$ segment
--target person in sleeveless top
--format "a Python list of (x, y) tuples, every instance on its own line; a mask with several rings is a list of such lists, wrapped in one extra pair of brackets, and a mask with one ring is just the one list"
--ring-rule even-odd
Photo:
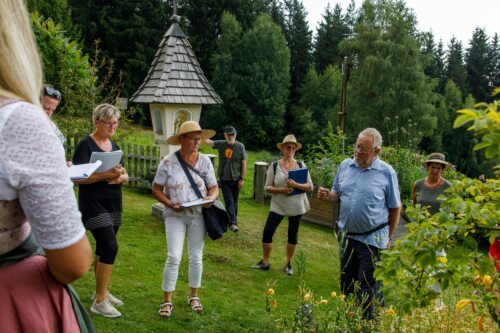
[(433, 215), (438, 212), (442, 201), (443, 200), (439, 198), (452, 184), (442, 177), (442, 174), (444, 170), (450, 167), (449, 163), (445, 161), (445, 154), (435, 152), (429, 155), (429, 158), (423, 162), (424, 167), (426, 167), (428, 175), (424, 178), (416, 181), (413, 186), (413, 193), (412, 197), (414, 205), (419, 204), (427, 207), (429, 213)]
[(0, 187), (0, 332), (96, 332), (94, 327), (72, 288), (67, 285), (81, 277), (89, 270), (91, 259), (91, 248), (82, 224), (62, 147), (53, 129), (49, 117), (42, 111), (39, 94), (42, 88), (42, 67), (24, 0), (1, 0), (0, 5), (0, 47), (2, 60), (0, 66)]

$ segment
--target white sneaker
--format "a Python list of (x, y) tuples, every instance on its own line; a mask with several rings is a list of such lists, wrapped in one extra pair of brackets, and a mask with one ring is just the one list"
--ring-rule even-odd
[(239, 227), (235, 224), (233, 224), (230, 226), (230, 230), (232, 230), (233, 232), (237, 232), (239, 231)]
[(96, 303), (95, 299), (90, 309), (94, 313), (99, 314), (106, 317), (112, 317), (110, 318), (118, 317), (122, 315), (110, 302), (109, 299), (106, 299), (100, 303)]
[[(119, 299), (113, 295), (108, 291), (108, 293), (107, 295), (110, 302), (113, 306), (122, 306), (124, 305), (123, 301)], [(92, 300), (95, 300), (96, 295), (95, 290), (92, 297)]]

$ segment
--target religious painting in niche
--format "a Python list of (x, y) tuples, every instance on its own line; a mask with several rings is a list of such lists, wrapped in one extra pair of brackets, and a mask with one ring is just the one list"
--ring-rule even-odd
[(178, 110), (174, 112), (174, 124), (173, 133), (178, 133), (180, 127), (182, 123), (183, 123), (186, 121), (191, 120), (191, 112), (190, 112), (187, 110)]

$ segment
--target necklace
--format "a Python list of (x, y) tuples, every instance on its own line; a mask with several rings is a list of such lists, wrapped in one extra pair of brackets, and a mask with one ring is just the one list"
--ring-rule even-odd
[(427, 176), (426, 179), (426, 183), (429, 187), (433, 187), (437, 185), (441, 182), (441, 177), (438, 178), (436, 182), (432, 183), (429, 182), (429, 178)]

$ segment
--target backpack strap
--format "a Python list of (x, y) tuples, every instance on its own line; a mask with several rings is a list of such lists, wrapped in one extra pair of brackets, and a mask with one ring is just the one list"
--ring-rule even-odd
[[(278, 163), (278, 161), (274, 161), (276, 162), (273, 162), (272, 167), (273, 165), (273, 173), (276, 174), (277, 167)], [(297, 163), (299, 167), (300, 169), (301, 167), (301, 169), (305, 167), (304, 163), (303, 162), (299, 160), (298, 162), (297, 160)]]

